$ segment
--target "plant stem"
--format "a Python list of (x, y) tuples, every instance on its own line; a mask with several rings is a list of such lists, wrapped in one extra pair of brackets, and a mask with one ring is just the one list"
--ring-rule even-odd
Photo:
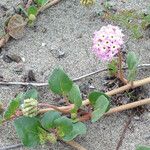
[[(148, 104), (150, 104), (150, 98), (145, 99), (141, 100), (135, 102), (123, 105), (113, 108), (112, 108), (107, 112), (103, 115), (109, 115), (115, 113), (121, 112), (126, 110), (136, 108), (136, 107)], [(86, 121), (90, 119), (91, 118), (91, 114), (89, 114), (91, 113), (87, 114), (79, 118), (80, 121)]]
[[(111, 96), (115, 95), (116, 94), (121, 93), (132, 88), (130, 83), (128, 83), (128, 84), (118, 88), (112, 90), (105, 93), (106, 95)], [(143, 85), (148, 84), (150, 83), (150, 77), (146, 78), (145, 78), (141, 80), (134, 81), (134, 85), (133, 88), (135, 88)], [(88, 105), (90, 103), (88, 99), (86, 101), (85, 99), (82, 103), (82, 105)]]
[[(130, 83), (127, 84), (127, 85), (120, 87), (111, 91), (105, 93), (106, 95), (111, 96), (116, 94), (121, 93), (132, 88)], [(135, 88), (143, 85), (146, 84), (150, 83), (150, 77), (140, 80), (134, 82), (134, 84), (133, 88)], [(70, 104), (72, 105), (59, 107), (57, 108), (62, 111), (65, 110), (66, 113), (72, 111), (70, 110), (74, 108), (74, 104)], [(46, 109), (42, 109), (38, 112), (40, 113), (44, 113), (50, 110), (55, 110), (52, 108), (48, 108)], [(82, 102), (82, 106), (84, 106), (90, 104), (90, 102), (87, 98), (87, 100), (85, 100)], [(148, 99), (145, 104), (147, 103), (148, 105), (150, 102), (150, 100)], [(142, 104), (139, 100), (138, 102), (140, 106), (140, 102), (143, 106), (143, 102)], [(132, 106), (132, 103), (131, 104)]]
[(119, 49), (118, 56), (118, 76), (117, 77), (125, 84), (129, 83), (128, 82), (124, 77), (123, 71), (122, 68), (122, 55), (120, 50)]
[(130, 109), (136, 108), (136, 107), (148, 104), (150, 104), (150, 98), (145, 99), (141, 100), (138, 101), (123, 105), (113, 108), (111, 108), (107, 113), (106, 111), (105, 115), (109, 115), (110, 114), (119, 112)]
[(1, 39), (0, 37), (0, 48), (4, 46), (8, 41), (10, 37), (10, 35), (9, 34), (5, 34)]

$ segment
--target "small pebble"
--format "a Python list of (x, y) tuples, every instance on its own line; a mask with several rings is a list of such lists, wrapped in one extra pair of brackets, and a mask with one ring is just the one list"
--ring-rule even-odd
[(42, 47), (45, 47), (46, 45), (46, 43), (42, 43)]
[(23, 63), (24, 61), (25, 63), (25, 58), (24, 57), (21, 58)]
[(22, 60), (21, 57), (15, 54), (5, 54), (3, 57), (3, 61), (7, 62), (8, 63), (14, 62), (18, 63)]
[(21, 75), (23, 71), (23, 68), (22, 63), (21, 65), (17, 65), (16, 68), (15, 66), (13, 70), (16, 74)]
[(139, 121), (141, 119), (139, 118), (141, 117), (137, 116), (132, 117), (135, 119), (133, 120)]
[(56, 58), (63, 58), (65, 56), (65, 52), (61, 49), (61, 47), (56, 45), (52, 45), (51, 47), (51, 51), (52, 55)]

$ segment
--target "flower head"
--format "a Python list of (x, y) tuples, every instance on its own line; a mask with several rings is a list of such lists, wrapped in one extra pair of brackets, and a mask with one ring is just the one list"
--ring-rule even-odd
[(36, 100), (32, 98), (29, 99), (25, 99), (23, 104), (21, 105), (22, 107), (22, 111), (24, 116), (33, 117), (37, 115), (38, 111), (38, 106), (37, 108), (38, 104), (37, 100)]
[(108, 61), (112, 60), (113, 57), (117, 54), (124, 42), (123, 39), (124, 34), (123, 34), (121, 29), (117, 26), (107, 25), (108, 26), (103, 26), (99, 31), (95, 31), (94, 33), (93, 44), (92, 50), (96, 55), (99, 58), (103, 61)]

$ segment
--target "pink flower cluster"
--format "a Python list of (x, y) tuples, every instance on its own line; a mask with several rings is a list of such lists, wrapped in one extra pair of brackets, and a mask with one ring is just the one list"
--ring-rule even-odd
[(96, 55), (99, 58), (103, 61), (108, 61), (112, 60), (112, 59), (118, 52), (121, 48), (124, 42), (123, 39), (124, 34), (123, 34), (121, 29), (117, 26), (107, 25), (108, 26), (103, 26), (99, 31), (95, 31), (94, 33), (93, 44), (92, 50)]

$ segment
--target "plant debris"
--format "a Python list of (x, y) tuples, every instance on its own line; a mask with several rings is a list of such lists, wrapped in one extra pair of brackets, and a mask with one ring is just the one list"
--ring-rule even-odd
[(15, 39), (18, 39), (22, 37), (24, 33), (26, 23), (21, 15), (16, 14), (14, 15), (9, 19), (7, 27), (8, 34)]
[(18, 63), (22, 60), (21, 57), (15, 54), (5, 54), (3, 57), (3, 61), (8, 62), (6, 63), (10, 63), (14, 62)]

